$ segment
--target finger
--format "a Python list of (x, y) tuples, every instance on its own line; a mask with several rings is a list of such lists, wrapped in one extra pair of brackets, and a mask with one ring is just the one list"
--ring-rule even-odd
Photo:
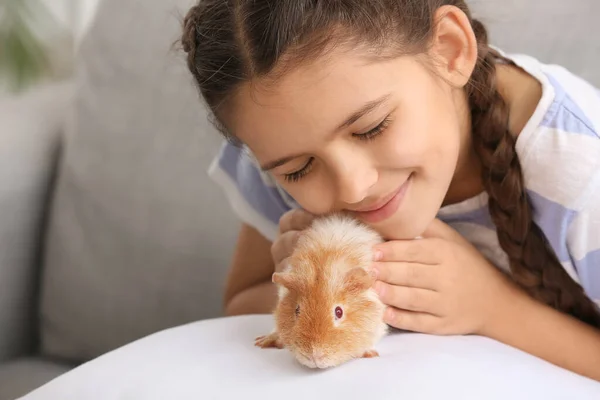
[(390, 285), (379, 280), (375, 285), (375, 289), (383, 303), (389, 306), (400, 309), (427, 313), (437, 315), (437, 310), (439, 302), (439, 293), (430, 290), (424, 289)]
[(283, 258), (279, 263), (275, 264), (275, 272), (286, 272), (287, 269), (290, 268), (289, 257), (285, 257), (287, 258)]
[(375, 274), (376, 279), (392, 285), (397, 285), (418, 288), (433, 290), (437, 290), (438, 272), (436, 267), (432, 265), (406, 262), (375, 262), (371, 267)]
[(414, 332), (432, 334), (438, 331), (441, 324), (441, 318), (430, 314), (405, 310), (400, 310), (392, 307), (388, 307), (384, 315), (384, 322), (397, 329), (410, 331)]
[(271, 247), (271, 253), (273, 260), (276, 264), (280, 263), (283, 259), (288, 257), (292, 252), (298, 240), (300, 233), (299, 231), (291, 230), (293, 231), (288, 231), (280, 235), (273, 243)]
[[(375, 259), (377, 261), (413, 262), (424, 264), (428, 264), (433, 265), (438, 264), (442, 261), (440, 255), (440, 243), (435, 239), (416, 239), (412, 240), (393, 240), (374, 246)], [(379, 257), (376, 256), (379, 251)]]
[(315, 217), (314, 215), (309, 213), (302, 209), (294, 209), (287, 212), (280, 218), (279, 225), (279, 231), (282, 233), (292, 230), (296, 230), (300, 231), (306, 229), (312, 222)]

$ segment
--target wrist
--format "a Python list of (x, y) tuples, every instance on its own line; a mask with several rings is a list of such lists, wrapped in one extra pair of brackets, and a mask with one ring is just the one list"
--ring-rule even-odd
[(499, 289), (494, 291), (490, 294), (492, 297), (490, 310), (487, 314), (483, 324), (478, 334), (500, 341), (505, 341), (506, 336), (516, 331), (515, 327), (523, 326), (533, 319), (530, 317), (538, 314), (544, 306), (530, 296), (507, 277), (504, 277), (504, 285)]
[(584, 376), (600, 381), (600, 330), (534, 299), (518, 288), (514, 286), (514, 292), (496, 309), (480, 334), (507, 345), (521, 350), (563, 368)]

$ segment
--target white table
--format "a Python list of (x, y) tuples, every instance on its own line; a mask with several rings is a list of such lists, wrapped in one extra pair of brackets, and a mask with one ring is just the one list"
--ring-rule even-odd
[(514, 349), (483, 337), (439, 337), (415, 334), (397, 333), (387, 337), (378, 346), (380, 358), (356, 360), (330, 370), (310, 370), (299, 365), (287, 350), (257, 348), (253, 346), (255, 336), (269, 332), (273, 324), (272, 316), (247, 316), (202, 321), (160, 332), (127, 345), (94, 360), (58, 378), (26, 396), (21, 400), (153, 400), (158, 399), (179, 400), (248, 399), (252, 400), (335, 399), (462, 399), (492, 400), (541, 399), (600, 400), (600, 383), (576, 375)]

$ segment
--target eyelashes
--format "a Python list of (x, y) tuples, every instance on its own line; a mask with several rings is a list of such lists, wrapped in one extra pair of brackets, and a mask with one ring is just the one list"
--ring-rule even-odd
[(285, 180), (289, 182), (296, 182), (305, 176), (310, 170), (312, 166), (314, 161), (314, 157), (311, 157), (308, 161), (303, 168), (295, 172), (287, 174), (284, 175)]
[(378, 136), (385, 131), (388, 127), (391, 121), (389, 116), (388, 116), (378, 125), (374, 128), (370, 130), (367, 132), (360, 134), (353, 134), (353, 136), (358, 138), (361, 140), (369, 140), (373, 139)]
[[(389, 114), (382, 122), (372, 129), (364, 133), (358, 134), (354, 134), (352, 135), (360, 140), (368, 141), (376, 138), (380, 135), (388, 128), (391, 121)], [(284, 179), (289, 182), (296, 182), (305, 176), (309, 173), (313, 165), (314, 161), (314, 157), (311, 157), (305, 165), (300, 170), (284, 175)]]

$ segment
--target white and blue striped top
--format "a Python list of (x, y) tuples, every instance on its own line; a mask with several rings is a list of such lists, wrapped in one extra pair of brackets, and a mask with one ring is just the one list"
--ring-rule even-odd
[[(534, 113), (520, 134), (516, 145), (524, 176), (525, 186), (534, 208), (534, 220), (540, 226), (567, 272), (582, 285), (587, 294), (600, 306), (600, 91), (560, 66), (544, 64), (527, 55), (506, 55), (541, 82), (543, 89), (542, 97)], [(209, 168), (209, 176), (223, 188), (233, 209), (241, 220), (253, 226), (267, 238), (273, 240), (276, 236), (279, 217), (288, 210), (298, 206), (291, 197), (270, 179), (269, 175), (261, 172), (249, 153), (226, 142)], [(499, 267), (508, 271), (507, 257), (499, 246), (487, 208), (487, 194), (483, 193), (460, 203), (444, 207), (437, 216), (460, 232)]]

